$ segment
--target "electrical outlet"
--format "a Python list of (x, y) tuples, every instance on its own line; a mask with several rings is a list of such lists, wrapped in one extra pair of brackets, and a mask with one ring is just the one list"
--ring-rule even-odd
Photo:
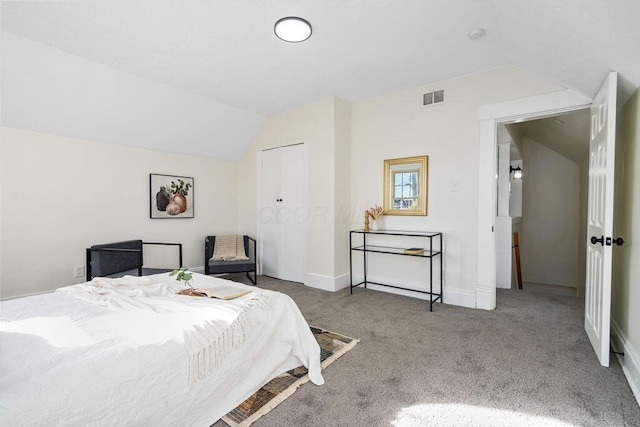
[(83, 265), (79, 265), (81, 266), (75, 266), (74, 269), (74, 277), (77, 278), (84, 277), (85, 275), (85, 266)]

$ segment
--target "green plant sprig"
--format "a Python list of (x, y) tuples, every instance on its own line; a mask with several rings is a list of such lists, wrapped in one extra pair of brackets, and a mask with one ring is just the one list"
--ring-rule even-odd
[(182, 179), (178, 179), (178, 184), (177, 184), (173, 181), (171, 181), (170, 191), (175, 195), (177, 194), (181, 194), (186, 197), (188, 194), (189, 189), (192, 187), (192, 183), (185, 183)]
[(184, 281), (186, 285), (189, 281), (191, 281), (193, 277), (192, 272), (188, 271), (189, 270), (185, 267), (180, 267), (182, 268), (174, 270), (168, 275), (171, 276), (176, 276), (176, 280), (179, 281)]

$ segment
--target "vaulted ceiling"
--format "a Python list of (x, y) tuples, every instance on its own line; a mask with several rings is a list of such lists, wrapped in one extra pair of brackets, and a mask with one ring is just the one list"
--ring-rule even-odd
[[(263, 117), (333, 95), (352, 102), (391, 92), (435, 82), (505, 64), (520, 66), (592, 98), (609, 70), (618, 70), (622, 102), (640, 85), (640, 8), (638, 0), (322, 0), (133, 0), (77, 1), (1, 1), (1, 30), (98, 63), (216, 101), (221, 115), (236, 118), (228, 123), (211, 123), (200, 139), (183, 140), (180, 147), (172, 147), (173, 142), (153, 138), (154, 148), (239, 160)], [(584, 129), (570, 124), (587, 120), (565, 117), (561, 125), (551, 119), (520, 124), (520, 131), (537, 140), (556, 141), (555, 150), (579, 163), (584, 152)], [(274, 36), (273, 25), (280, 18), (293, 15), (307, 19), (313, 26), (312, 38), (302, 43), (285, 43)], [(473, 40), (467, 34), (480, 28), (485, 35)], [(145, 146), (139, 138), (131, 144)]]
[[(333, 95), (351, 102), (505, 64), (521, 66), (585, 95), (593, 96), (609, 70), (618, 70), (625, 97), (640, 84), (640, 5), (637, 0), (319, 0), (181, 0), (117, 1), (2, 1), (2, 30), (133, 74), (265, 116)], [(313, 36), (305, 42), (296, 44), (284, 43), (272, 34), (276, 19), (289, 15), (302, 16), (313, 25)], [(470, 40), (468, 32), (484, 28), (485, 36)]]

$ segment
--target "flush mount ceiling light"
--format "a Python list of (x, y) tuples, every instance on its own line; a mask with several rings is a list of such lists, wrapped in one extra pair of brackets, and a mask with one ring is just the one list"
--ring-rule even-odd
[(274, 30), (277, 37), (284, 41), (294, 43), (305, 41), (312, 35), (312, 28), (308, 21), (298, 17), (286, 17), (279, 20), (275, 23)]

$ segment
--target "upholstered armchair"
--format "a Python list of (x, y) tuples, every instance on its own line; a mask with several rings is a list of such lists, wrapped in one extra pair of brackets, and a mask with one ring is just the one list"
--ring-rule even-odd
[[(242, 237), (244, 245), (244, 255), (250, 259), (246, 260), (219, 260), (213, 261), (212, 258), (215, 250), (216, 240), (216, 236), (207, 236), (205, 239), (205, 257), (204, 262), (206, 275), (232, 273), (246, 273), (247, 278), (251, 281), (252, 284), (257, 286), (257, 269), (256, 240), (244, 234)], [(253, 278), (249, 275), (253, 271)]]

